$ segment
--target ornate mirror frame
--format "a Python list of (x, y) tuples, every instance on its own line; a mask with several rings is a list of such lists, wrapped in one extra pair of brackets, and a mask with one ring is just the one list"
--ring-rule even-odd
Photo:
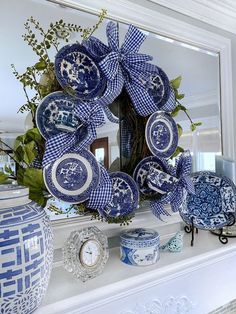
[[(222, 149), (224, 156), (231, 159), (235, 159), (235, 145), (233, 136), (234, 132), (233, 98), (232, 81), (231, 43), (229, 39), (201, 28), (192, 25), (136, 4), (127, 0), (119, 0), (119, 6), (117, 2), (106, 0), (76, 0), (72, 1), (68, 0), (45, 0), (47, 1), (98, 15), (102, 8), (107, 10), (107, 18), (121, 22), (130, 24), (131, 23), (144, 30), (175, 39), (184, 42), (219, 53), (220, 61), (220, 93), (219, 97), (221, 105), (221, 125)], [(68, 234), (75, 228), (99, 224), (99, 228), (106, 231), (107, 236), (113, 236), (119, 233), (121, 227), (118, 225), (111, 225), (93, 220), (89, 217), (78, 217), (71, 219), (64, 219), (52, 222), (55, 236), (55, 249), (62, 246)], [(150, 212), (144, 211), (140, 211), (136, 216), (132, 226), (133, 227), (142, 223), (142, 227), (156, 225), (161, 223)], [(170, 219), (174, 220), (178, 219), (175, 214)]]

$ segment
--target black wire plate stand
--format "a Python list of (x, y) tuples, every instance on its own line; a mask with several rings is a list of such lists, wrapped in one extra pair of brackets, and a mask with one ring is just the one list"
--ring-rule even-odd
[[(209, 230), (215, 235), (218, 235), (219, 241), (223, 244), (227, 244), (228, 242), (228, 238), (235, 237), (236, 237), (236, 235), (227, 235), (224, 231), (223, 226), (222, 228), (213, 230)], [(191, 232), (191, 246), (195, 245), (194, 244), (194, 236), (195, 232), (198, 233), (198, 228), (194, 227), (194, 217), (192, 217), (191, 220), (191, 224), (185, 226), (184, 228), (185, 232), (190, 234)], [(229, 224), (224, 227), (229, 227), (234, 225), (236, 221), (235, 215), (232, 213), (224, 213), (225, 218), (229, 221)]]

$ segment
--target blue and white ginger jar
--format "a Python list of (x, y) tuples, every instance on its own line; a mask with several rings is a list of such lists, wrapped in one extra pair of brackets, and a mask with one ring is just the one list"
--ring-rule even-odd
[(29, 314), (38, 308), (45, 294), (48, 285), (53, 259), (53, 238), (49, 220), (45, 213), (44, 209), (28, 198), (28, 188), (14, 185), (0, 185), (0, 314)]
[(121, 261), (129, 265), (140, 266), (148, 266), (156, 263), (159, 259), (160, 255), (159, 256), (160, 239), (159, 235), (157, 231), (150, 229), (138, 228), (136, 229), (131, 229), (121, 234), (120, 239), (120, 245)]

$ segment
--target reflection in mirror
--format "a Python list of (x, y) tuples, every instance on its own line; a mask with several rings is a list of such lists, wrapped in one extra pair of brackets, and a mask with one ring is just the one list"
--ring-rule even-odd
[[(220, 101), (219, 55), (213, 52), (157, 34), (145, 32), (149, 35), (139, 51), (153, 56), (153, 63), (164, 69), (170, 80), (182, 75), (182, 82), (180, 88), (181, 93), (185, 94), (184, 98), (178, 101), (188, 109), (188, 114), (194, 122), (203, 122), (194, 133), (190, 128), (191, 122), (186, 114), (182, 111), (174, 118), (184, 129), (179, 144), (185, 149), (190, 149), (193, 157), (194, 171), (201, 170), (214, 170), (215, 154), (221, 154)], [(47, 29), (49, 24), (63, 18), (64, 22), (79, 24), (84, 27), (93, 26), (97, 21), (97, 17), (88, 13), (43, 1), (25, 0), (11, 0), (10, 5), (8, 0), (3, 0), (1, 4), (0, 21), (0, 39), (3, 44), (0, 53), (1, 82), (0, 86), (1, 98), (5, 110), (1, 110), (0, 125), (1, 139), (13, 146), (16, 136), (25, 132), (29, 127), (29, 116), (25, 113), (17, 113), (18, 109), (25, 103), (25, 96), (19, 83), (13, 76), (10, 66), (13, 62), (20, 73), (25, 71), (26, 67), (37, 62), (35, 55), (22, 39), (21, 35), (25, 33), (24, 26), (26, 19), (32, 16), (39, 21), (41, 25)], [(109, 170), (115, 171), (120, 169), (120, 165), (124, 168), (134, 157), (129, 149), (133, 134), (129, 130), (129, 125), (125, 121), (119, 108), (125, 105), (122, 97), (109, 106), (114, 115), (107, 118), (105, 125), (97, 130), (97, 140), (91, 146), (91, 150), (99, 161)], [(52, 198), (48, 207), (54, 207), (59, 209), (57, 214), (51, 213), (51, 219), (66, 218), (71, 206)], [(94, 35), (106, 44), (106, 25), (109, 20), (105, 20), (101, 26), (95, 31)], [(128, 26), (119, 22), (120, 42), (122, 43)], [(74, 33), (69, 39), (69, 43), (81, 42), (81, 36)], [(11, 24), (8, 23), (9, 17), (5, 12), (11, 12)], [(74, 208), (69, 215), (74, 216), (78, 209)], [(56, 52), (52, 51), (50, 57), (53, 61)], [(14, 5), (14, 11), (10, 8)], [(117, 116), (121, 118), (119, 123)], [(106, 144), (103, 143), (106, 137)]]

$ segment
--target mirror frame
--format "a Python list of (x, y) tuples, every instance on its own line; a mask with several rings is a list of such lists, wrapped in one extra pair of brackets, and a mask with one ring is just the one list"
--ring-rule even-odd
[[(219, 92), (221, 119), (222, 154), (229, 159), (235, 159), (235, 145), (233, 136), (234, 130), (232, 75), (231, 44), (231, 40), (220, 35), (192, 25), (164, 14), (151, 10), (127, 0), (119, 0), (119, 5), (110, 0), (73, 0), (44, 0), (52, 3), (98, 15), (101, 9), (107, 9), (107, 18), (109, 19), (128, 24), (132, 23), (143, 30), (148, 31), (190, 44), (218, 53), (219, 53), (219, 59), (220, 85)], [(114, 236), (118, 234), (121, 229), (120, 225), (110, 225), (92, 220), (90, 216), (86, 217), (75, 217), (52, 222), (55, 236), (55, 248), (60, 248), (71, 231), (79, 227), (86, 227), (90, 225), (97, 225), (102, 230), (106, 232), (107, 236)], [(137, 213), (131, 227), (135, 227), (142, 223), (142, 227), (160, 225), (160, 221), (153, 216), (149, 211), (144, 210)], [(178, 219), (179, 214), (174, 214), (168, 219), (172, 222)]]

